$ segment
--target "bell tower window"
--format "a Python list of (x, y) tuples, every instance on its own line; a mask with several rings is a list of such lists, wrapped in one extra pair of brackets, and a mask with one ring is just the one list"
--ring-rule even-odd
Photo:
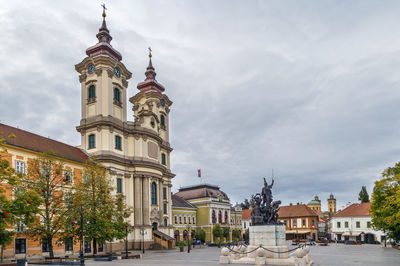
[(88, 102), (93, 102), (95, 99), (96, 98), (95, 87), (96, 86), (92, 85), (90, 87), (89, 85), (88, 92)]
[(121, 146), (122, 148), (121, 141), (121, 137), (119, 136), (115, 136), (115, 149), (120, 150), (122, 150)]
[(164, 115), (161, 115), (160, 118), (160, 123), (162, 128), (165, 128), (165, 119)]
[(155, 182), (154, 181), (151, 185), (151, 201), (152, 205), (157, 205), (157, 186)]
[(163, 152), (161, 155), (161, 163), (164, 165), (166, 165), (166, 156)]
[(114, 88), (114, 100), (119, 103), (121, 102), (120, 97), (120, 90), (118, 88)]
[(91, 149), (95, 148), (95, 136), (96, 135), (92, 134), (88, 136), (89, 140), (89, 143), (88, 148)]

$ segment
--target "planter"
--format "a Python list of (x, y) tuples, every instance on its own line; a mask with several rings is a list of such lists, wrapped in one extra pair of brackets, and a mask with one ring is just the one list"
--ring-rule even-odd
[(219, 247), (217, 248), (221, 248), (221, 244), (216, 245)]
[(184, 247), (180, 247), (180, 252), (183, 252), (184, 251)]

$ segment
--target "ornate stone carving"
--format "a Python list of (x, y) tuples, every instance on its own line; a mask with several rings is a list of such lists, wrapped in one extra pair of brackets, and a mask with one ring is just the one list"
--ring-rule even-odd
[(95, 71), (95, 73), (97, 76), (101, 76), (103, 69), (101, 68), (97, 68)]
[(79, 76), (79, 82), (81, 83), (85, 81), (87, 77), (87, 75), (85, 74), (83, 74)]
[(132, 108), (133, 111), (135, 111), (139, 109), (140, 105), (139, 103), (135, 103)]
[(126, 79), (123, 78), (122, 81), (123, 86), (126, 88), (128, 87), (128, 83)]
[(131, 174), (125, 173), (124, 176), (126, 178), (131, 178)]
[(111, 69), (107, 69), (107, 73), (109, 78), (112, 78), (114, 74), (114, 73)]
[(101, 126), (97, 126), (97, 131), (100, 132), (102, 128)]
[(109, 127), (109, 132), (112, 133), (113, 133), (113, 127)]

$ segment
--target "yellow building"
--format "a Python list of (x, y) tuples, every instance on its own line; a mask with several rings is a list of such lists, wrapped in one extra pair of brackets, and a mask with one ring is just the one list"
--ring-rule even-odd
[(336, 212), (336, 199), (335, 199), (333, 194), (330, 194), (329, 198), (327, 199), (328, 203), (328, 211), (330, 215), (331, 216), (335, 214)]
[(321, 200), (319, 200), (318, 196), (315, 196), (313, 200), (310, 201), (307, 205), (309, 208), (317, 213), (319, 213), (321, 210)]
[[(197, 229), (201, 229), (205, 231), (206, 235), (206, 242), (214, 242), (212, 231), (216, 224), (220, 224), (221, 228), (229, 228), (230, 234), (229, 238), (226, 240), (232, 240), (233, 230), (240, 230), (242, 233), (242, 212), (239, 206), (233, 208), (228, 197), (225, 192), (221, 191), (218, 186), (207, 184), (194, 185), (194, 186), (183, 187), (173, 196), (182, 200), (180, 201), (176, 200), (176, 204), (173, 200), (172, 210), (173, 209), (174, 232), (175, 239), (182, 239), (185, 237), (184, 232), (193, 232)], [(187, 218), (184, 217), (191, 217), (191, 221)], [(190, 225), (190, 231), (187, 229)]]

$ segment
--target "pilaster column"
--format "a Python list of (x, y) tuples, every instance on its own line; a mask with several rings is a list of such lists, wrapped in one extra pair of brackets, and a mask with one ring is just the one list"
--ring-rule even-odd
[(135, 197), (134, 204), (134, 224), (137, 225), (141, 225), (143, 224), (142, 220), (141, 209), (142, 204), (141, 199), (142, 184), (141, 180), (141, 176), (137, 175), (135, 175), (134, 178), (134, 199)]
[(149, 214), (150, 201), (149, 200), (149, 178), (148, 176), (144, 176), (143, 179), (143, 201), (142, 207), (143, 213), (143, 225), (150, 225)]

